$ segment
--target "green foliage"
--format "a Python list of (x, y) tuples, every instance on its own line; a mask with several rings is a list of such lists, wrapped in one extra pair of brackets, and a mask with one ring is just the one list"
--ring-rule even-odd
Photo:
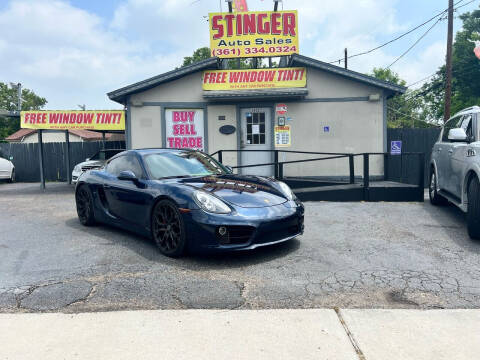
[[(11, 87), (4, 83), (0, 82), (0, 109), (12, 111), (17, 109), (17, 89)], [(47, 100), (37, 95), (32, 91), (28, 89), (22, 89), (22, 110), (40, 110), (47, 104)], [(0, 117), (0, 139), (3, 139), (20, 129), (20, 122), (18, 118), (4, 117)]]
[[(456, 33), (453, 49), (452, 64), (453, 64), (452, 77), (452, 96), (451, 113), (452, 115), (465, 108), (475, 105), (480, 105), (480, 61), (473, 52), (474, 46), (473, 40), (480, 40), (480, 10), (476, 10), (472, 12), (460, 15), (460, 18), (463, 22), (462, 30)], [(430, 81), (426, 83), (416, 92), (418, 97), (422, 99), (425, 117), (430, 121), (443, 124), (445, 87), (445, 65), (439, 69), (434, 77)]]
[[(211, 52), (209, 47), (203, 47), (195, 50), (192, 56), (184, 57), (182, 67), (185, 66), (190, 65), (199, 61), (207, 59), (211, 57)], [(238, 59), (227, 59), (229, 69), (247, 69), (255, 67), (255, 58), (242, 58)], [(268, 68), (268, 61), (261, 58), (257, 58), (257, 68)], [(271, 63), (273, 68), (279, 65), (275, 61)]]
[[(410, 91), (405, 94), (403, 95), (398, 95), (392, 98), (387, 101), (387, 126), (391, 128), (398, 128), (409, 127), (422, 128), (429, 127), (432, 125), (424, 121), (421, 112), (422, 101), (417, 98), (412, 98)], [(398, 74), (389, 69), (374, 68), (371, 75), (379, 79), (393, 83), (398, 85), (405, 86), (406, 82), (398, 76)]]
[(184, 57), (182, 67), (185, 66), (190, 65), (199, 61), (207, 59), (211, 57), (211, 52), (209, 47), (203, 47), (196, 50), (195, 50), (192, 56)]

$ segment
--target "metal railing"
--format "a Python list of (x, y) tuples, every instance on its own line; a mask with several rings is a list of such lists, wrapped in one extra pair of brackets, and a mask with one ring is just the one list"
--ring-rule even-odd
[[(389, 181), (388, 166), (390, 157), (400, 155), (392, 155), (388, 153), (379, 152), (363, 153), (338, 153), (318, 152), (302, 151), (280, 150), (222, 150), (212, 153), (211, 156), (217, 155), (217, 159), (221, 164), (223, 161), (223, 153), (232, 152), (238, 153), (243, 152), (274, 152), (274, 161), (270, 163), (265, 163), (235, 166), (231, 168), (236, 169), (249, 168), (267, 166), (274, 166), (275, 179), (284, 180), (284, 165), (288, 164), (312, 162), (345, 158), (349, 159), (349, 184), (355, 184), (355, 157), (363, 156), (363, 186), (367, 193), (370, 186), (370, 156), (382, 156), (384, 161), (384, 168), (383, 181)], [(411, 152), (402, 154), (401, 156), (413, 156), (418, 157), (418, 188), (423, 198), (425, 170), (424, 172), (425, 154), (418, 152)], [(286, 161), (279, 161), (279, 153), (303, 154), (316, 155), (322, 155), (327, 156), (318, 158)]]

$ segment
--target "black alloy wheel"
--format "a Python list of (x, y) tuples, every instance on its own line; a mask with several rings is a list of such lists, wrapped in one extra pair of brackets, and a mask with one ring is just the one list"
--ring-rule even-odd
[(156, 205), (152, 214), (152, 234), (156, 244), (160, 250), (162, 254), (172, 257), (176, 257), (180, 256), (184, 253), (186, 240), (183, 219), (177, 206), (171, 200), (161, 200)]
[(88, 226), (95, 224), (93, 209), (93, 198), (91, 193), (87, 186), (82, 185), (76, 193), (76, 200), (77, 214), (80, 221), (83, 225)]

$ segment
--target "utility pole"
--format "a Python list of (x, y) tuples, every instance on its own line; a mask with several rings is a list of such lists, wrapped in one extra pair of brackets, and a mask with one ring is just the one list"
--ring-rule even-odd
[(21, 112), (22, 104), (22, 87), (21, 83), (18, 83), (17, 86), (17, 109), (19, 113)]
[(344, 53), (344, 63), (345, 69), (348, 69), (348, 50), (349, 49), (345, 48)]
[(448, 29), (447, 44), (446, 67), (446, 79), (445, 98), (444, 119), (444, 123), (450, 118), (451, 106), (452, 79), (452, 58), (453, 36), (453, 0), (449, 0), (448, 17)]

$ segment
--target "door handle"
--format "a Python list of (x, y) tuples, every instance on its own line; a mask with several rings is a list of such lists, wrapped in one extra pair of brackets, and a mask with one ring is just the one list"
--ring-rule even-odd
[(441, 152), (442, 150), (443, 149), (439, 148), (438, 147), (437, 152)]
[(454, 153), (453, 152), (453, 150), (451, 149), (447, 152), (450, 154)]

